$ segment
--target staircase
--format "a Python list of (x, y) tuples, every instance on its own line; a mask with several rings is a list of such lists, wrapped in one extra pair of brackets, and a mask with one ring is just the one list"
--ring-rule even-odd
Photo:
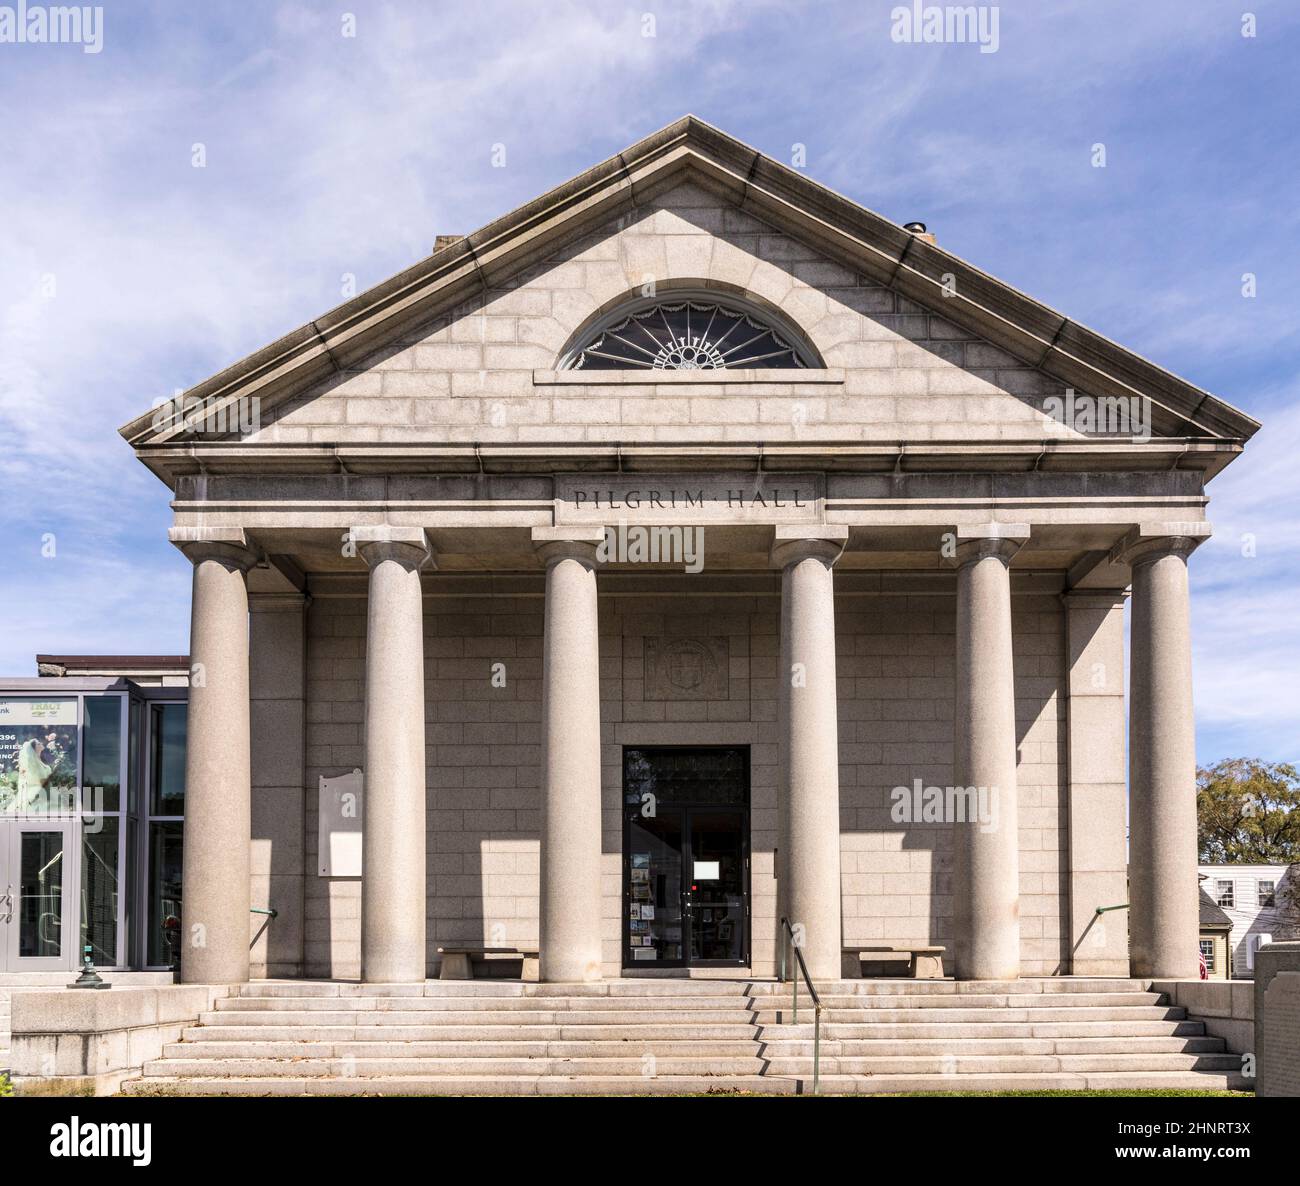
[[(761, 981), (630, 980), (581, 985), (472, 981), (386, 986), (331, 982), (258, 982), (221, 1001), (122, 1089), (130, 1094), (351, 1095), (737, 1093), (806, 1094), (812, 1090), (813, 1012), (802, 990), (798, 1026), (790, 1022), (790, 986)], [(841, 981), (822, 988), (821, 1087), (822, 1093), (1162, 1088), (1247, 1089), (1238, 1058), (1198, 1023), (1135, 980), (1049, 979), (1014, 982)]]

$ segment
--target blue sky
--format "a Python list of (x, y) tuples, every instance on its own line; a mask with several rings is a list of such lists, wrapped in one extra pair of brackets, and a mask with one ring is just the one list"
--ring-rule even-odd
[[(808, 174), (896, 221), (922, 218), (955, 253), (1239, 406), (1265, 424), (1247, 453), (1211, 486), (1216, 537), (1193, 557), (1198, 757), (1296, 758), (1300, 661), (1300, 469), (1291, 452), (1300, 438), (1300, 211), (1299, 10), (1282, 0), (1251, 2), (1258, 35), (1243, 38), (1241, 3), (1014, 0), (999, 6), (999, 48), (894, 43), (889, 3), (664, 2), (604, 3), (174, 3), (106, 3), (102, 53), (73, 45), (0, 45), (0, 210), (0, 540), (6, 559), (0, 590), (0, 673), (32, 675), (35, 651), (180, 653), (187, 649), (189, 564), (166, 543), (167, 491), (136, 462), (115, 429), (130, 417), (340, 302), (347, 273), (361, 290), (429, 252), (436, 233), (465, 233), (690, 110), (783, 161), (804, 144)], [(492, 168), (492, 145), (506, 145), (507, 167)], [(1242, 297), (1244, 273), (1257, 275), (1257, 296)], [(1091, 166), (1095, 143), (1106, 145), (1106, 168)], [(342, 13), (355, 13), (355, 37), (343, 37)], [(194, 144), (204, 145), (206, 167), (192, 167)]]

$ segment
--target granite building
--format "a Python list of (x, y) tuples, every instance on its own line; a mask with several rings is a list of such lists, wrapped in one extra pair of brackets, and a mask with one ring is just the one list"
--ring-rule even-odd
[[(408, 981), (438, 974), (441, 947), (537, 950), (542, 980), (775, 973), (787, 918), (814, 977), (840, 977), (845, 947), (942, 945), (957, 977), (1196, 975), (1198, 902), (1187, 560), (1209, 533), (1206, 486), (1258, 428), (1247, 415), (950, 255), (920, 224), (896, 225), (689, 116), (466, 237), (442, 236), (432, 255), (124, 427), (123, 437), (173, 493), (171, 539), (194, 564), (183, 880), (183, 980), (209, 984), (265, 976)], [(1126, 740), (1124, 604), (1132, 598)], [(249, 906), (275, 908), (270, 927)]]

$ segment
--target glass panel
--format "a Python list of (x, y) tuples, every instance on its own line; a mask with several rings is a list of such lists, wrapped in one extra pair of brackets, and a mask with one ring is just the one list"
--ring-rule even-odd
[(796, 349), (754, 313), (709, 302), (679, 299), (662, 301), (634, 311), (590, 338), (569, 365), (574, 369), (609, 369), (682, 370), (741, 368), (799, 368), (805, 365)]
[(1275, 885), (1274, 881), (1268, 880), (1261, 880), (1258, 884), (1258, 903), (1260, 907), (1271, 907), (1275, 906)]
[(45, 699), (0, 699), (0, 812), (12, 814), (40, 814), (73, 808), (77, 774), (78, 715), (76, 698)]
[(149, 837), (149, 867), (147, 924), (148, 928), (147, 963), (153, 966), (174, 966), (179, 953), (182, 869), (182, 823), (177, 821), (150, 824)]
[[(92, 947), (92, 958), (95, 964), (111, 966), (117, 964), (118, 906), (119, 901), (118, 882), (119, 820), (113, 816), (83, 817), (82, 834), (81, 909), (82, 931), (81, 943)], [(84, 952), (79, 950), (77, 954), (79, 962)]]
[(735, 811), (693, 811), (689, 814), (692, 868), (688, 899), (690, 914), (691, 960), (741, 962), (744, 953), (745, 905), (745, 881), (743, 855), (743, 814)]
[(682, 870), (682, 825), (680, 812), (668, 812), (649, 818), (636, 814), (629, 818), (628, 836), (629, 852), (629, 882), (627, 899), (629, 950), (628, 961), (632, 963), (680, 962), (683, 957), (681, 902)]
[(140, 957), (141, 931), (139, 896), (143, 887), (139, 874), (141, 859), (139, 851), (140, 830), (136, 819), (128, 817), (125, 822), (126, 831), (125, 860), (126, 869), (121, 892), (125, 902), (124, 923), (126, 930), (126, 942), (124, 962), (127, 966), (136, 967)]
[(20, 839), (20, 865), (15, 909), (18, 926), (19, 956), (25, 958), (59, 957), (63, 950), (63, 915), (62, 892), (64, 865), (64, 837), (62, 831), (24, 831)]
[(625, 800), (628, 805), (640, 807), (650, 795), (659, 807), (670, 805), (727, 805), (744, 806), (747, 801), (747, 773), (744, 749), (628, 749), (625, 754)]
[(184, 807), (187, 708), (186, 704), (164, 704), (152, 706), (152, 729), (153, 747), (151, 801), (150, 812), (154, 815), (182, 815)]
[(140, 728), (142, 716), (142, 709), (139, 701), (132, 699), (130, 705), (127, 779), (128, 777), (128, 811), (135, 816), (139, 811), (139, 774)]
[(83, 808), (93, 812), (119, 810), (121, 766), (121, 716), (125, 702), (123, 696), (86, 697), (84, 738), (85, 750), (83, 769)]

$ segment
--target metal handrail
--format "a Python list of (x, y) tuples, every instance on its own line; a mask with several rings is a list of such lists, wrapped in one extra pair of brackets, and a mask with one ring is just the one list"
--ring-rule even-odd
[[(805, 983), (814, 1005), (814, 1041), (812, 1094), (819, 1093), (820, 1065), (820, 1026), (823, 1007), (819, 996), (809, 974), (799, 945), (795, 943), (793, 930), (788, 919), (783, 916), (780, 921), (786, 933), (786, 941), (782, 944), (780, 973), (783, 980), (787, 978), (787, 952), (792, 950), (798, 965), (798, 969)], [(791, 1024), (798, 1024), (798, 976), (789, 976), (792, 986), (792, 1011)]]
[(1099, 916), (1107, 912), (1129, 908), (1129, 904), (1125, 903), (1119, 905), (1095, 908), (1095, 915)]

